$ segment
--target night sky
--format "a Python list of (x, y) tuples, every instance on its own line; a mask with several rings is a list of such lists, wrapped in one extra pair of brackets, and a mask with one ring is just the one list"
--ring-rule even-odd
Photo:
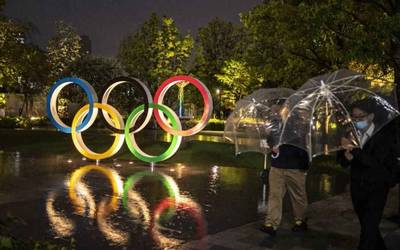
[(5, 15), (17, 20), (34, 23), (36, 30), (33, 34), (33, 42), (43, 47), (46, 45), (48, 39), (54, 34), (55, 28), (55, 21), (62, 20), (74, 26), (78, 33), (82, 35), (87, 35), (91, 38), (93, 54), (103, 56), (112, 57), (116, 55), (119, 43), (123, 37), (135, 31), (137, 27), (145, 21), (149, 16), (153, 12), (163, 15), (171, 16), (182, 31), (195, 34), (198, 28), (206, 24), (215, 17), (236, 23), (239, 23), (239, 13), (248, 11), (257, 4), (262, 2), (262, 0), (141, 0), (143, 1), (135, 0), (6, 0)]

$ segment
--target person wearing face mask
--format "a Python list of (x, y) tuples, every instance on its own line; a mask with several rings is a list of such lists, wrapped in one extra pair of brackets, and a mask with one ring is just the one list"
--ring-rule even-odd
[(271, 166), (268, 178), (269, 188), (267, 211), (265, 222), (260, 228), (261, 231), (275, 237), (282, 218), (282, 205), (285, 194), (288, 193), (292, 206), (294, 218), (294, 224), (291, 231), (298, 232), (307, 230), (307, 224), (305, 216), (305, 212), (307, 207), (306, 178), (306, 172), (309, 167), (309, 161), (307, 152), (295, 146), (286, 144), (278, 146), (280, 128), (282, 121), (281, 115), (286, 116), (282, 111), (282, 105), (272, 105), (271, 110), (276, 113), (271, 120), (274, 125), (269, 139), (272, 149), (271, 158)]
[(393, 159), (394, 151), (394, 128), (393, 124), (388, 124), (377, 132), (375, 124), (376, 116), (374, 112), (374, 102), (370, 100), (364, 100), (353, 103), (351, 116), (358, 133), (358, 140), (363, 148), (356, 148), (352, 140), (347, 137), (341, 138), (341, 144), (344, 150), (338, 152), (337, 157), (338, 162), (344, 167), (350, 167), (350, 190), (353, 207), (358, 217), (361, 226), (361, 230), (358, 250), (383, 250), (387, 249), (379, 229), (379, 225), (381, 220), (392, 178), (391, 170), (394, 165)]

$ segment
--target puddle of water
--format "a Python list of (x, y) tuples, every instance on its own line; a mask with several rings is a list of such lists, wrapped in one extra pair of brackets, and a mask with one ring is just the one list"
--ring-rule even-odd
[[(47, 240), (62, 245), (69, 244), (70, 239), (75, 238), (77, 249), (93, 249), (114, 248), (119, 249), (123, 246), (144, 249), (152, 249), (174, 247), (185, 242), (200, 238), (209, 233), (214, 233), (260, 219), (265, 211), (268, 193), (267, 185), (262, 183), (259, 170), (247, 168), (237, 168), (222, 166), (189, 166), (181, 164), (157, 165), (152, 172), (150, 167), (137, 162), (121, 161), (114, 161), (101, 165), (91, 165), (85, 158), (69, 159), (62, 156), (46, 157), (24, 156), (17, 152), (7, 153), (3, 151), (0, 155), (0, 219), (8, 214), (21, 218), (26, 224), (15, 224), (10, 230), (15, 237), (22, 239)], [(310, 203), (345, 191), (348, 178), (344, 173), (312, 173), (308, 175), (307, 187)], [(290, 206), (285, 205), (285, 212), (290, 211)]]

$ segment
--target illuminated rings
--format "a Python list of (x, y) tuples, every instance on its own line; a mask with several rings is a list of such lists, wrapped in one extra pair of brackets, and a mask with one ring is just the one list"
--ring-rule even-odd
[(213, 108), (212, 99), (211, 95), (207, 87), (199, 80), (189, 76), (175, 76), (170, 78), (163, 82), (156, 92), (154, 98), (154, 104), (162, 104), (165, 95), (168, 90), (174, 85), (183, 81), (187, 81), (196, 87), (200, 92), (203, 98), (204, 104), (204, 108), (202, 116), (200, 122), (195, 126), (189, 129), (185, 130), (179, 130), (170, 126), (164, 116), (162, 115), (161, 110), (154, 110), (154, 115), (158, 123), (163, 130), (173, 135), (188, 136), (194, 135), (202, 130), (206, 126), (208, 121), (211, 117)]
[[(118, 134), (114, 134), (115, 138), (113, 143), (111, 147), (106, 151), (102, 153), (96, 153), (89, 149), (85, 144), (82, 137), (80, 132), (75, 129), (82, 121), (83, 117), (91, 110), (89, 106), (90, 105), (86, 105), (80, 109), (75, 116), (73, 120), (71, 128), (72, 132), (72, 139), (75, 146), (81, 154), (88, 158), (98, 160), (104, 159), (110, 157), (114, 155), (119, 151), (122, 146), (124, 142), (124, 135)], [(99, 108), (111, 115), (110, 121), (114, 124), (120, 128), (124, 128), (124, 123), (122, 118), (118, 111), (110, 105), (106, 104), (95, 103), (94, 106), (96, 110)]]
[[(173, 135), (173, 138), (169, 147), (165, 152), (157, 156), (153, 156), (143, 152), (137, 144), (134, 135), (129, 133), (129, 129), (131, 126), (134, 127), (135, 123), (139, 116), (143, 113), (144, 105), (140, 105), (139, 107), (135, 108), (129, 116), (125, 126), (125, 140), (128, 147), (135, 157), (143, 161), (152, 163), (162, 161), (167, 159), (173, 156), (179, 148), (181, 143), (182, 137), (178, 135)], [(181, 125), (179, 119), (175, 113), (169, 107), (158, 104), (153, 103), (149, 104), (149, 108), (157, 109), (164, 113), (170, 120), (172, 124), (172, 127), (176, 130), (181, 130)]]
[[(152, 97), (149, 89), (146, 84), (135, 78), (119, 77), (114, 79), (109, 82), (110, 86), (105, 90), (100, 104), (92, 86), (84, 80), (77, 78), (65, 78), (58, 81), (52, 86), (47, 97), (47, 110), (49, 118), (56, 128), (65, 133), (71, 133), (74, 144), (80, 153), (90, 159), (99, 160), (107, 158), (116, 154), (123, 144), (123, 135), (131, 152), (139, 159), (143, 161), (153, 163), (165, 160), (175, 154), (179, 147), (183, 136), (190, 136), (201, 131), (205, 127), (211, 116), (212, 110), (212, 99), (209, 91), (203, 83), (193, 77), (187, 76), (175, 76), (164, 81), (156, 92), (153, 103)], [(204, 104), (204, 108), (200, 123), (187, 130), (183, 130), (179, 118), (172, 109), (162, 104), (166, 92), (173, 86), (180, 83), (190, 83), (196, 87), (200, 92), (203, 98)], [(165, 132), (173, 135), (172, 141), (168, 149), (160, 155), (156, 156), (147, 154), (140, 149), (135, 140), (134, 134), (143, 130), (150, 121), (153, 113), (158, 124)], [(70, 84), (77, 84), (84, 90), (88, 97), (89, 104), (80, 109), (74, 117), (71, 127), (69, 127), (62, 122), (57, 113), (57, 98), (61, 89)], [(105, 153), (96, 153), (90, 150), (84, 143), (80, 133), (89, 128), (95, 121), (99, 108), (102, 109), (102, 113), (108, 128), (116, 133), (115, 139), (111, 147)], [(120, 113), (114, 108), (107, 103), (111, 93), (115, 88), (122, 83), (128, 83), (138, 85), (143, 91), (143, 95), (134, 96), (144, 103), (132, 111), (125, 126)], [(141, 124), (138, 126), (134, 126), (138, 123), (139, 117)], [(144, 112), (146, 116), (141, 116)]]
[(51, 88), (47, 96), (47, 103), (46, 107), (49, 119), (56, 128), (65, 133), (71, 133), (71, 127), (69, 127), (62, 121), (58, 115), (57, 108), (57, 99), (60, 92), (64, 87), (70, 84), (76, 84), (82, 88), (85, 92), (88, 98), (90, 108), (88, 114), (80, 125), (75, 129), (79, 132), (83, 131), (90, 127), (97, 115), (97, 109), (94, 109), (94, 103), (98, 102), (98, 98), (96, 93), (91, 85), (87, 82), (81, 79), (77, 78), (63, 78), (55, 83)]
[[(160, 173), (149, 171), (143, 171), (130, 176), (124, 183), (123, 194), (122, 198), (124, 207), (128, 209), (129, 196), (129, 192), (132, 188), (136, 186), (136, 184), (146, 176), (155, 178), (159, 180), (167, 191), (168, 196), (171, 200), (175, 200), (179, 199), (180, 195), (179, 188), (173, 178), (167, 175)], [(168, 219), (173, 216), (175, 212), (175, 208), (171, 205), (171, 209), (167, 211), (166, 218)]]
[[(109, 86), (104, 92), (101, 101), (102, 104), (107, 104), (109, 96), (114, 88), (121, 84), (126, 83), (134, 84), (140, 87), (143, 92), (146, 99), (144, 103), (144, 113), (146, 113), (146, 117), (142, 125), (135, 130), (133, 126), (130, 129), (130, 133), (135, 133), (141, 130), (147, 125), (151, 118), (152, 114), (152, 109), (149, 109), (149, 104), (153, 102), (152, 100), (152, 96), (147, 86), (142, 82), (139, 79), (126, 77), (119, 77), (110, 81), (107, 85)], [(116, 133), (120, 134), (124, 134), (124, 129), (119, 129), (114, 126), (108, 113), (104, 110), (102, 110), (103, 117), (106, 121), (106, 126), (111, 130)]]
[(78, 169), (74, 171), (70, 178), (69, 185), (69, 196), (72, 202), (76, 205), (80, 204), (78, 195), (76, 191), (76, 186), (87, 173), (94, 170), (103, 173), (109, 180), (112, 186), (113, 194), (109, 205), (112, 210), (116, 210), (118, 207), (118, 199), (123, 191), (123, 183), (120, 177), (117, 172), (111, 169), (95, 165), (88, 165)]
[(160, 180), (166, 189), (168, 193), (168, 195), (171, 199), (175, 200), (180, 197), (179, 196), (179, 188), (174, 180), (169, 176), (160, 173), (149, 171), (143, 171), (129, 177), (128, 178), (124, 183), (123, 192), (123, 204), (125, 208), (127, 208), (128, 200), (128, 191), (138, 183), (143, 177), (147, 176), (154, 177)]
[(195, 220), (197, 225), (197, 237), (199, 241), (199, 246), (195, 249), (207, 249), (207, 245), (205, 241), (205, 237), (207, 234), (206, 224), (205, 223), (203, 214), (199, 205), (189, 198), (181, 196), (177, 201), (170, 199), (172, 198), (167, 198), (163, 200), (156, 206), (154, 210), (153, 215), (150, 226), (150, 231), (152, 238), (162, 246), (164, 242), (170, 238), (165, 236), (159, 232), (160, 227), (159, 222), (161, 215), (164, 211), (174, 205), (178, 210), (182, 210), (189, 213)]

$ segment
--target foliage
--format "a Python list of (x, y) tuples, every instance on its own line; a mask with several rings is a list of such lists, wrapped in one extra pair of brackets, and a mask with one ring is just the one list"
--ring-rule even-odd
[(240, 58), (244, 52), (248, 38), (246, 30), (241, 26), (224, 21), (218, 18), (215, 18), (206, 25), (198, 30), (198, 35), (196, 41), (196, 64), (193, 72), (204, 81), (210, 89), (214, 89), (219, 87), (217, 83), (215, 75), (220, 74), (222, 68), (228, 60)]
[(118, 58), (123, 66), (127, 73), (140, 79), (146, 82), (154, 89), (160, 82), (173, 75), (180, 74), (184, 74), (188, 72), (188, 61), (190, 57), (193, 46), (193, 40), (190, 35), (183, 36), (181, 35), (172, 18), (165, 17), (161, 18), (153, 13), (150, 18), (134, 33), (125, 38), (121, 43), (119, 49)]
[(225, 107), (232, 109), (234, 108), (236, 102), (244, 96), (248, 95), (256, 89), (261, 87), (264, 80), (263, 76), (259, 73), (255, 67), (250, 67), (247, 63), (243, 61), (234, 60), (230, 60), (223, 66), (221, 74), (215, 74), (218, 81), (222, 83), (221, 97), (221, 101)]
[(4, 117), (0, 117), (0, 128), (10, 128), (8, 129), (15, 128), (29, 128), (37, 126), (42, 126), (46, 124), (47, 124), (47, 117), (33, 117), (13, 116), (6, 116)]
[[(224, 130), (225, 120), (218, 119), (214, 118), (213, 118), (211, 119), (210, 119), (207, 125), (204, 129), (205, 130), (219, 131), (223, 131)], [(192, 119), (194, 120), (189, 120), (184, 122), (185, 126), (189, 128), (192, 127), (193, 127), (199, 123), (201, 121), (197, 119)]]
[(4, 93), (0, 93), (0, 108), (2, 108), (6, 103), (6, 97)]
[(0, 55), (0, 86), (4, 91), (11, 92), (16, 92), (23, 93), (25, 97), (23, 107), (21, 107), (21, 114), (24, 107), (28, 110), (31, 96), (44, 90), (48, 80), (48, 68), (46, 62), (46, 54), (27, 40), (30, 30), (29, 26), (9, 20), (3, 17), (0, 21), (0, 49), (2, 52)]
[(64, 76), (69, 67), (83, 56), (82, 45), (82, 39), (75, 31), (71, 26), (61, 21), (56, 23), (56, 32), (55, 36), (50, 39), (47, 46), (47, 50), (48, 62), (50, 66), (50, 76), (52, 82)]
[(0, 11), (2, 11), (5, 5), (5, 0), (0, 0)]
[(347, 67), (352, 63), (356, 62), (368, 68), (372, 65), (378, 66), (379, 71), (386, 73), (394, 69), (396, 82), (398, 83), (400, 59), (400, 6), (399, 2), (377, 0), (373, 1), (334, 0), (312, 1), (283, 1), (273, 0), (264, 2), (242, 16), (242, 21), (252, 34), (253, 39), (246, 56), (247, 61), (252, 65), (259, 67), (264, 74), (270, 86), (279, 86), (297, 87), (313, 76), (340, 68)]
[[(116, 61), (112, 59), (102, 58), (90, 56), (85, 56), (71, 63), (68, 69), (65, 70), (65, 75), (72, 76), (84, 79), (91, 84), (99, 95), (105, 90), (109, 81), (114, 78), (123, 75), (124, 73), (120, 65)], [(66, 98), (70, 101), (78, 103), (84, 102), (84, 94), (81, 88), (77, 87), (78, 88), (70, 88), (70, 91), (62, 92), (62, 97)]]
[(19, 69), (22, 63), (21, 56), (24, 56), (24, 51), (26, 46), (24, 42), (24, 38), (28, 30), (25, 26), (19, 23), (6, 19), (0, 19), (0, 81), (0, 87), (7, 87), (17, 82), (17, 79), (19, 75)]

